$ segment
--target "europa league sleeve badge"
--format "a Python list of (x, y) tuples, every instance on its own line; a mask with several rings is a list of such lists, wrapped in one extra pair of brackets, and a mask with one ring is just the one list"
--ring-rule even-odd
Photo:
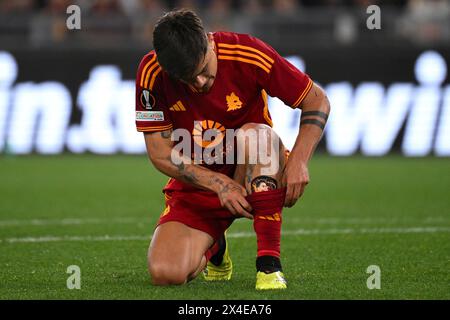
[(151, 110), (155, 104), (155, 99), (153, 95), (151, 94), (149, 90), (145, 89), (143, 90), (142, 91), (140, 97), (140, 102), (142, 107), (147, 110)]

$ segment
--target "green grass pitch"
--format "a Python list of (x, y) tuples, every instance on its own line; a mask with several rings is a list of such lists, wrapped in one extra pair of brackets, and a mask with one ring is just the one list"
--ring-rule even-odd
[[(311, 182), (304, 196), (295, 207), (283, 211), (282, 260), (289, 289), (279, 292), (258, 292), (254, 289), (256, 241), (250, 221), (239, 220), (229, 229), (230, 250), (234, 264), (232, 281), (224, 283), (207, 283), (200, 277), (184, 286), (156, 287), (150, 285), (146, 267), (146, 252), (155, 223), (163, 208), (161, 189), (167, 178), (155, 171), (145, 156), (119, 156), (66, 155), (62, 156), (1, 157), (0, 165), (0, 299), (450, 299), (450, 160), (441, 158), (424, 158), (416, 159), (393, 156), (382, 158), (336, 158), (319, 155), (313, 158), (310, 165)], [(66, 286), (69, 265), (78, 265), (81, 269), (81, 290), (69, 290)], [(370, 275), (366, 271), (370, 265), (378, 265), (381, 271), (381, 289), (368, 290), (366, 283)]]

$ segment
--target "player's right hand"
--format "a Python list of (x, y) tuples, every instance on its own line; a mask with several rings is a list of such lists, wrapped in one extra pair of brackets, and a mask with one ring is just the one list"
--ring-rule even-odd
[(229, 178), (220, 188), (217, 193), (220, 200), (222, 206), (228, 209), (233, 215), (238, 216), (244, 217), (249, 219), (253, 219), (253, 215), (251, 214), (252, 208), (245, 198), (247, 196), (247, 192), (244, 187), (235, 181)]

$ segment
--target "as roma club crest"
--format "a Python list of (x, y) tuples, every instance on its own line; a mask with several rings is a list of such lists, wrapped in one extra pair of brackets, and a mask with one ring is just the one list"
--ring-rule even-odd
[(140, 102), (142, 107), (147, 110), (151, 110), (155, 104), (155, 99), (153, 95), (151, 94), (149, 90), (143, 89), (140, 96)]
[(228, 107), (227, 112), (229, 111), (233, 111), (242, 108), (243, 104), (237, 95), (233, 92), (229, 95), (226, 95), (227, 107)]

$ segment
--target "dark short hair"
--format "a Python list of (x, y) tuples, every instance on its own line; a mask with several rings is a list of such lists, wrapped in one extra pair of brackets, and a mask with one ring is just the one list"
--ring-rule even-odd
[(162, 68), (171, 76), (177, 79), (188, 79), (192, 77), (199, 64), (204, 58), (207, 51), (208, 43), (205, 31), (201, 20), (193, 11), (185, 9), (178, 9), (165, 14), (157, 21), (153, 34), (153, 43), (157, 56), (158, 61)]

